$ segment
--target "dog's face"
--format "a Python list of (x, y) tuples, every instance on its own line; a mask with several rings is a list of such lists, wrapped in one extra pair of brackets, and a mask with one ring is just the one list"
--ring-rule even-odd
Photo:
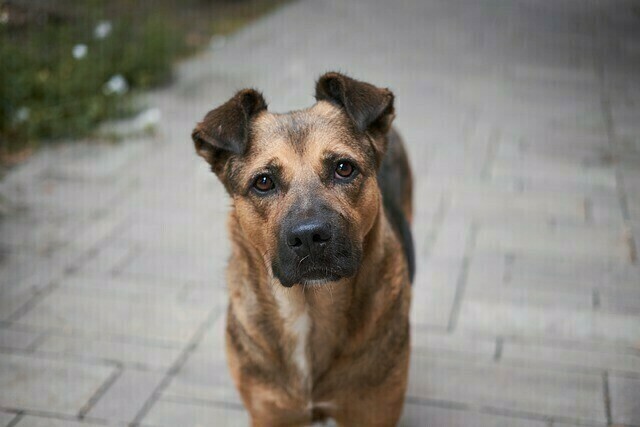
[(377, 185), (376, 173), (384, 151), (384, 136), (393, 118), (393, 95), (389, 92), (335, 73), (328, 73), (318, 81), (316, 92), (317, 103), (309, 109), (285, 114), (270, 114), (260, 94), (252, 90), (243, 90), (224, 105), (210, 112), (194, 131), (193, 136), (197, 151), (208, 161), (233, 198), (236, 217), (245, 237), (261, 255), (269, 271), (284, 286), (330, 282), (355, 275), (359, 267), (365, 239), (372, 228), (380, 207), (380, 192)]

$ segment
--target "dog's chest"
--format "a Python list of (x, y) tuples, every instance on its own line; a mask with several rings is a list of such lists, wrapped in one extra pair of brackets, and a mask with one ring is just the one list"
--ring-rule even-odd
[(311, 319), (307, 310), (303, 310), (291, 321), (290, 325), (289, 332), (293, 339), (294, 343), (292, 350), (292, 363), (296, 366), (303, 383), (303, 388), (308, 388), (310, 380), (310, 366), (308, 354), (308, 347), (311, 328)]
[(298, 372), (298, 377), (301, 381), (301, 386), (304, 391), (310, 391), (310, 384), (311, 370), (308, 350), (312, 321), (307, 307), (306, 307), (303, 299), (299, 298), (298, 299), (295, 294), (286, 296), (276, 295), (278, 309), (283, 325), (286, 345), (284, 354), (292, 368)]

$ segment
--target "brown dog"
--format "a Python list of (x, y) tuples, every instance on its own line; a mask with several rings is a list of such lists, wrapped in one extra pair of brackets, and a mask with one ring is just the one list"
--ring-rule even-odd
[(255, 426), (297, 426), (332, 418), (343, 426), (394, 426), (401, 414), (406, 387), (409, 358), (409, 314), (413, 253), (410, 230), (412, 183), (407, 159), (399, 136), (391, 128), (394, 112), (392, 92), (336, 73), (326, 73), (316, 85), (316, 104), (305, 110), (281, 114), (269, 113), (262, 95), (251, 88), (239, 92), (225, 104), (208, 113), (192, 134), (197, 153), (207, 160), (234, 200), (228, 223), (233, 249), (227, 272), (230, 301), (228, 309), (226, 341), (230, 370)]

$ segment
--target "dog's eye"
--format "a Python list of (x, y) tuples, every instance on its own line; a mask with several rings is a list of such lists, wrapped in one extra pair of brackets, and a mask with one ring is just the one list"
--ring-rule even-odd
[(267, 175), (260, 175), (255, 181), (253, 185), (255, 189), (261, 192), (267, 192), (275, 188), (275, 185), (272, 179)]
[(355, 168), (350, 162), (346, 161), (341, 161), (337, 163), (335, 170), (335, 174), (337, 178), (347, 178), (351, 176), (354, 172)]

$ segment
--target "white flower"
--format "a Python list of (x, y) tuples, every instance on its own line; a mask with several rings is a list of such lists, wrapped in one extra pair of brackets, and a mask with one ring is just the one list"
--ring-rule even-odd
[(18, 109), (15, 114), (14, 119), (15, 122), (18, 123), (26, 122), (29, 119), (30, 115), (30, 108), (26, 107), (23, 106)]
[(112, 25), (110, 21), (100, 21), (96, 26), (94, 29), (94, 37), (97, 39), (103, 39), (105, 38), (111, 33), (112, 29)]
[(87, 53), (88, 49), (87, 45), (83, 44), (78, 44), (74, 46), (72, 50), (72, 54), (75, 59), (81, 59), (85, 57)]
[(142, 112), (137, 116), (135, 120), (136, 124), (139, 128), (146, 129), (151, 129), (158, 125), (161, 119), (161, 113), (160, 109), (156, 108), (151, 108)]
[(120, 74), (116, 74), (109, 79), (104, 85), (103, 90), (104, 94), (107, 95), (118, 94), (118, 95), (126, 93), (128, 91), (129, 87), (128, 83), (124, 77)]
[(3, 25), (8, 23), (9, 21), (9, 15), (8, 11), (3, 11), (1, 12), (0, 13), (0, 24), (2, 24)]

